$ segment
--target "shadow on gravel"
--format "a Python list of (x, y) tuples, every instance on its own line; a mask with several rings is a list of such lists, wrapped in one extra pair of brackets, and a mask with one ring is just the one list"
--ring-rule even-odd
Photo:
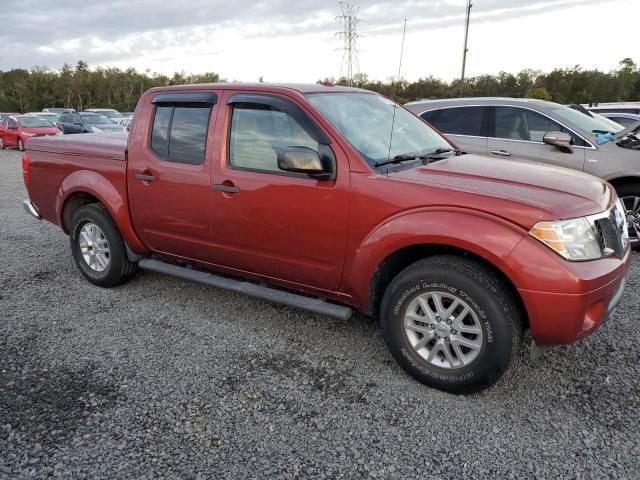
[(18, 340), (3, 338), (0, 342), (0, 388), (0, 429), (3, 435), (11, 441), (13, 437), (26, 436), (26, 442), (36, 441), (46, 446), (58, 444), (68, 438), (78, 427), (95, 414), (112, 408), (120, 396), (117, 386), (96, 380), (91, 366), (75, 369), (62, 366), (52, 367), (46, 365), (39, 357), (37, 337), (32, 335)]

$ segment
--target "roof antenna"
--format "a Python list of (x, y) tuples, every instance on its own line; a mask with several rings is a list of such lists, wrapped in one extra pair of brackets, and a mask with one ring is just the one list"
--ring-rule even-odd
[[(391, 152), (394, 126), (397, 106), (396, 101), (398, 94), (403, 54), (404, 43), (405, 39), (407, 19), (405, 17), (404, 22), (400, 55), (398, 72), (395, 91), (394, 93), (393, 106), (394, 107), (391, 127), (390, 136), (388, 155), (388, 160), (392, 159), (391, 158)], [(387, 164), (387, 175), (389, 168)]]

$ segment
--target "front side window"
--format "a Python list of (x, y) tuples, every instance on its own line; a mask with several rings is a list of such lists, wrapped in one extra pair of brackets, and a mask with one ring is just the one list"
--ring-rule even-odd
[(278, 151), (292, 147), (305, 147), (315, 151), (319, 149), (318, 141), (312, 138), (294, 118), (287, 113), (263, 104), (239, 103), (234, 105), (232, 113), (229, 141), (229, 162), (232, 167), (244, 169), (272, 172), (283, 172), (278, 168), (277, 159)]
[(364, 158), (372, 166), (379, 162), (399, 155), (430, 152), (440, 148), (451, 148), (450, 144), (440, 135), (417, 117), (392, 101), (376, 94), (364, 93), (311, 93), (306, 96), (308, 100), (345, 138)]
[(203, 164), (205, 157), (206, 139), (208, 130), (211, 105), (207, 104), (177, 104), (160, 104), (156, 107), (151, 135), (151, 149), (162, 159), (167, 161), (197, 165)]
[[(558, 131), (570, 134), (572, 137), (574, 145), (585, 145), (582, 140), (566, 128), (549, 118), (537, 112), (527, 109), (516, 107), (505, 107), (495, 107), (495, 137), (502, 139), (518, 140), (542, 143), (546, 133), (552, 131)], [(576, 112), (580, 115), (587, 116), (581, 113)]]
[(433, 112), (425, 112), (430, 114), (430, 119), (423, 117), (439, 130), (446, 134), (474, 136), (483, 136), (483, 121), (485, 108), (480, 106), (471, 106), (469, 107), (459, 107), (447, 108)]

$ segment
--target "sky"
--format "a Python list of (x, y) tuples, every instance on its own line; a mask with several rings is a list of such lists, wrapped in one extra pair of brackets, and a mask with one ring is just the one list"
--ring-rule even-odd
[[(336, 18), (340, 13), (338, 2), (322, 0), (181, 0), (175, 3), (156, 0), (111, 0), (104, 2), (72, 0), (21, 0), (19, 9), (3, 9), (0, 26), (0, 70), (41, 66), (56, 69), (66, 62), (73, 65), (81, 59), (93, 66), (110, 66), (169, 74), (178, 71), (190, 73), (216, 72), (226, 79), (239, 81), (310, 82), (344, 73), (340, 39), (334, 34), (342, 28)], [(515, 73), (526, 68), (545, 71), (577, 65), (609, 71), (627, 56), (640, 64), (640, 50), (637, 39), (640, 0), (473, 0), (466, 75), (496, 74), (501, 71)], [(448, 81), (460, 76), (466, 0), (352, 0), (359, 8), (358, 63), (355, 70), (368, 74), (370, 79), (386, 80), (397, 76), (402, 39), (403, 20), (408, 19), (401, 74), (410, 82), (430, 75)]]

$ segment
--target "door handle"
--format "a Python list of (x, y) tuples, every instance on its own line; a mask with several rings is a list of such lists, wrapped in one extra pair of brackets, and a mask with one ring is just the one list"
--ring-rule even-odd
[(212, 188), (217, 191), (228, 193), (237, 193), (241, 190), (239, 188), (231, 184), (232, 185), (226, 184), (214, 184)]
[(502, 156), (511, 156), (510, 152), (503, 150), (494, 150), (490, 152), (490, 153)]
[(138, 173), (134, 176), (138, 179), (144, 181), (151, 182), (155, 180), (156, 178), (155, 176), (147, 173)]

